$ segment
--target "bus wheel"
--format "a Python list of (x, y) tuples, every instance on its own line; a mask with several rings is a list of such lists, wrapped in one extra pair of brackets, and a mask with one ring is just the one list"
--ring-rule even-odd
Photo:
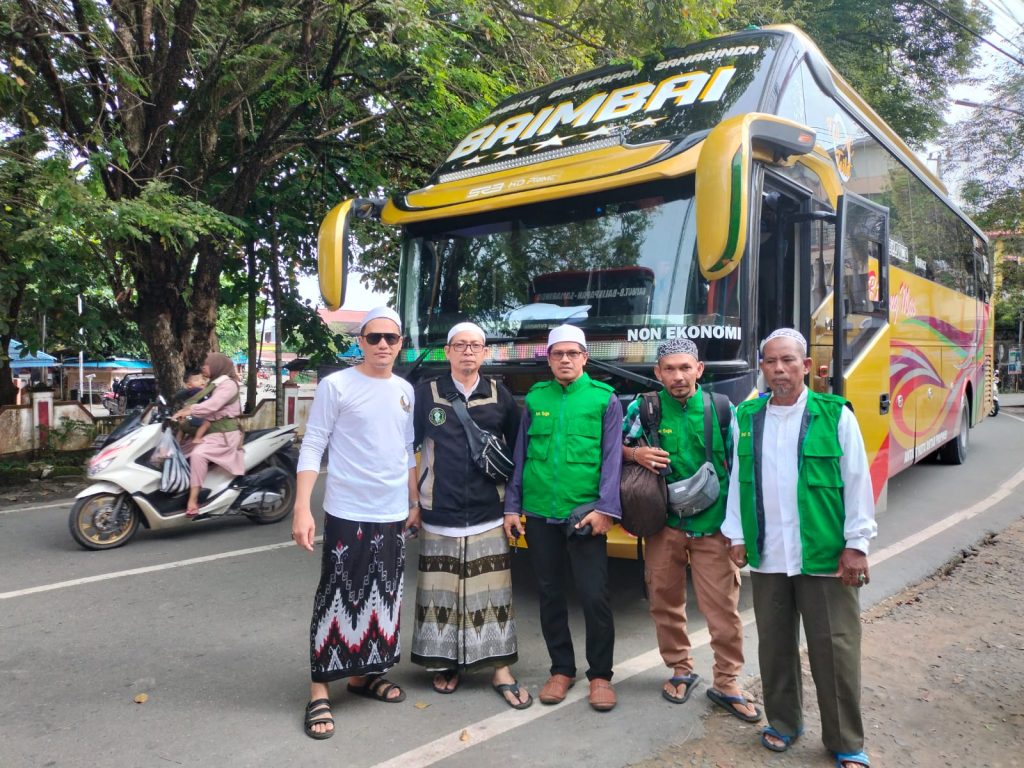
[(966, 396), (961, 401), (960, 416), (960, 428), (957, 436), (939, 448), (939, 457), (943, 463), (953, 465), (962, 465), (967, 457), (969, 438), (969, 407)]

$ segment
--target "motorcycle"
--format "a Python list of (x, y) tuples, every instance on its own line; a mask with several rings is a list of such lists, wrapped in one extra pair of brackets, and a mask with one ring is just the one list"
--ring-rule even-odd
[(212, 463), (199, 497), (199, 514), (192, 518), (185, 516), (188, 491), (172, 494), (160, 491), (161, 471), (149, 462), (164, 432), (173, 425), (166, 401), (160, 396), (157, 406), (145, 412), (137, 408), (104, 440), (97, 445), (98, 451), (89, 461), (86, 474), (95, 482), (77, 495), (69, 517), (70, 534), (79, 545), (90, 550), (112, 549), (127, 544), (142, 526), (156, 531), (187, 526), (206, 520), (235, 515), (244, 516), (258, 525), (280, 522), (293, 510), (296, 494), (296, 463), (291, 447), (295, 439), (295, 426), (256, 430), (245, 433), (243, 446), (245, 475), (234, 476)]
[(993, 417), (998, 415), (1000, 408), (998, 396), (998, 391), (999, 377), (995, 376), (993, 379), (992, 392), (992, 407), (988, 415)]

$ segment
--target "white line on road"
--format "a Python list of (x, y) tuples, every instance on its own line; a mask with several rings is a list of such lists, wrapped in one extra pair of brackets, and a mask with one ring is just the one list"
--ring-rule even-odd
[(74, 502), (74, 498), (63, 502), (48, 504), (19, 507), (12, 507), (0, 508), (0, 514), (6, 514), (19, 512), (65, 507), (70, 507)]
[[(279, 543), (225, 552), (178, 561), (103, 574), (12, 591), (0, 593), (0, 600), (4, 600), (44, 592), (130, 576), (141, 575), (257, 553), (296, 546), (293, 541)], [(317, 543), (322, 540), (322, 536), (313, 540)]]
[(1016, 420), (1022, 423), (1024, 423), (1024, 418), (1011, 414), (1003, 412), (1003, 415), (1007, 416), (1008, 418)]
[[(505, 712), (466, 726), (384, 762), (379, 763), (372, 768), (426, 768), (457, 753), (559, 710), (560, 707), (531, 707), (530, 709), (512, 713)], [(875, 566), (935, 536), (953, 526), (978, 515), (1009, 496), (1015, 488), (1024, 481), (1024, 468), (1004, 483), (991, 495), (968, 508), (877, 552), (869, 558), (870, 565)], [(615, 665), (615, 680), (622, 680), (663, 664), (659, 651), (654, 649)], [(566, 698), (565, 703), (579, 701), (589, 694), (584, 680)], [(710, 636), (704, 628), (691, 636), (693, 649), (709, 644)], [(752, 608), (740, 614), (744, 628), (754, 621)]]

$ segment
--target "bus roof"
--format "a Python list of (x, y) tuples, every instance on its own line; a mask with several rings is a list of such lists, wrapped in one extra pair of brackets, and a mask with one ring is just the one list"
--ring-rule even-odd
[(381, 220), (396, 225), (475, 213), (684, 175), (694, 171), (704, 137), (719, 122), (740, 113), (775, 110), (768, 102), (771, 82), (789, 74), (774, 65), (778, 54), (791, 45), (796, 56), (805, 55), (812, 75), (824, 91), (850, 113), (952, 209), (962, 215), (938, 177), (830, 64), (813, 41), (799, 27), (776, 25), (715, 37), (670, 50), (637, 66), (624, 64), (603, 67), (567, 77), (511, 97), (498, 104), (476, 128), (464, 137), (431, 177), (427, 187), (393, 197), (384, 208)]

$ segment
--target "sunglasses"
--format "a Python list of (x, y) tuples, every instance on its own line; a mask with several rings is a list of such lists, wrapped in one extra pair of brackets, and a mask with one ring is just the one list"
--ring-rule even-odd
[(401, 335), (397, 333), (383, 333), (375, 332), (361, 335), (368, 344), (374, 346), (378, 345), (382, 340), (386, 341), (389, 346), (394, 346), (400, 343), (402, 339)]

